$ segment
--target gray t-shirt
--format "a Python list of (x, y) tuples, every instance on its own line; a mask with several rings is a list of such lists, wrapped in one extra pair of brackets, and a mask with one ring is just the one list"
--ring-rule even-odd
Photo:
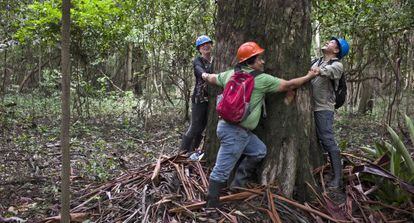
[(339, 62), (337, 58), (333, 58), (335, 61), (330, 64), (329, 65), (329, 61), (325, 61), (321, 58), (311, 66), (313, 67), (319, 67), (321, 70), (319, 75), (311, 80), (313, 104), (313, 111), (321, 111), (325, 110), (334, 111), (335, 102), (335, 98), (334, 87), (331, 80), (334, 80), (336, 86), (338, 86), (339, 80), (343, 72), (343, 63)]

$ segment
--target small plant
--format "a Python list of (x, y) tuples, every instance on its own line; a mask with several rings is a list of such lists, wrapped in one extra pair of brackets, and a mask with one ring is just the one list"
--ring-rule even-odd
[[(386, 169), (399, 180), (410, 184), (414, 184), (414, 161), (409, 152), (406, 146), (396, 132), (389, 126), (386, 127), (391, 137), (391, 143), (386, 142), (376, 143), (374, 148), (362, 147), (361, 149), (371, 157), (377, 160), (387, 160), (381, 166)], [(376, 194), (380, 199), (392, 204), (400, 204), (411, 200), (412, 195), (398, 187), (395, 183), (384, 178), (380, 178), (376, 176), (370, 176), (366, 179), (380, 186)], [(411, 140), (414, 144), (414, 128), (412, 120), (406, 115), (405, 118)]]
[(50, 97), (50, 95), (59, 96), (59, 94), (56, 90), (60, 88), (60, 86), (61, 74), (59, 70), (53, 69), (44, 69), (43, 72), (41, 80), (40, 78), (39, 87), (39, 91), (43, 97)]

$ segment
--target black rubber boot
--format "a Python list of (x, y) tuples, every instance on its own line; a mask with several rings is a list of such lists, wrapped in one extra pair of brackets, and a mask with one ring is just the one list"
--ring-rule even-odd
[(193, 137), (189, 137), (185, 135), (183, 135), (182, 138), (180, 149), (183, 151), (187, 152), (191, 152), (192, 148), (191, 149)]
[(341, 187), (343, 183), (342, 180), (342, 166), (340, 154), (340, 151), (333, 151), (328, 154), (330, 155), (331, 167), (333, 171), (333, 177), (331, 181), (327, 184), (328, 188), (336, 189), (337, 188)]
[(263, 158), (250, 157), (246, 156), (242, 161), (238, 167), (234, 178), (230, 186), (230, 187), (233, 191), (236, 187), (246, 187), (246, 183), (250, 180), (258, 167), (258, 166), (263, 159)]
[(193, 150), (199, 148), (200, 145), (203, 138), (203, 135), (201, 134), (199, 134), (195, 136), (191, 146), (191, 150), (192, 148)]
[(210, 179), (209, 184), (208, 192), (207, 193), (206, 208), (220, 208), (220, 204), (219, 199), (220, 190), (226, 187), (226, 182), (221, 182), (215, 181)]

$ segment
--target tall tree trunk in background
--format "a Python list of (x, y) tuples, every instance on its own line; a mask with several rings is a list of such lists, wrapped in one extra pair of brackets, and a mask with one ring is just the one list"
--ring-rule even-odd
[(1, 98), (2, 102), (4, 102), (4, 98), (6, 91), (6, 87), (7, 71), (7, 49), (8, 48), (4, 49), (4, 66), (3, 79), (1, 89)]
[(61, 52), (62, 64), (62, 111), (61, 136), (62, 160), (62, 172), (61, 176), (62, 180), (61, 189), (61, 222), (70, 222), (70, 179), (69, 181), (70, 173), (70, 147), (69, 143), (70, 135), (69, 137), (70, 115), (70, 0), (63, 0), (62, 5), (62, 48)]
[[(293, 0), (262, 0), (258, 1), (238, 0), (229, 0), (227, 1), (218, 1), (218, 9), (215, 46), (215, 69), (217, 73), (223, 71), (235, 63), (235, 57), (237, 49), (244, 41), (255, 41), (265, 48), (264, 57), (266, 62), (265, 72), (281, 78), (288, 79), (304, 75), (309, 68), (310, 60), (311, 27), (310, 20), (310, 0), (299, 1)], [(267, 183), (278, 182), (285, 195), (292, 196), (295, 185), (298, 199), (306, 199), (306, 189), (305, 182), (316, 184), (311, 174), (312, 168), (322, 163), (322, 154), (317, 144), (310, 101), (310, 92), (308, 86), (298, 89), (296, 101), (292, 106), (286, 106), (283, 102), (284, 94), (272, 94), (267, 96), (267, 119), (261, 122), (255, 131), (268, 147), (268, 153), (262, 169), (261, 183)], [(218, 89), (210, 89), (211, 94), (208, 129), (206, 143), (207, 154), (209, 162), (214, 162), (219, 145), (216, 132), (217, 117), (215, 113), (215, 94)]]
[(130, 87), (132, 83), (132, 57), (133, 45), (134, 44), (130, 43), (128, 45), (127, 63), (127, 73), (124, 84), (125, 88), (124, 90), (128, 90)]
[[(190, 121), (190, 114), (189, 116), (190, 108), (191, 93), (191, 89), (190, 91), (187, 84), (184, 89), (185, 89), (184, 94), (185, 92), (185, 103), (184, 120), (186, 121)], [(217, 121), (217, 116), (216, 119)]]
[(373, 93), (372, 80), (367, 80), (362, 83), (361, 96), (358, 107), (358, 113), (361, 114), (365, 114), (368, 112), (372, 112), (373, 106)]
[[(361, 114), (365, 114), (369, 111), (372, 112), (373, 106), (373, 81), (375, 80), (369, 79), (366, 80), (362, 82), (361, 94), (359, 103), (358, 108), (358, 113)], [(375, 76), (375, 69), (369, 68), (366, 70), (368, 71), (367, 76), (370, 77)], [(374, 72), (370, 72), (372, 69)]]
[(39, 51), (38, 66), (38, 71), (37, 86), (40, 86), (42, 77), (42, 48), (40, 43), (39, 46)]
[(314, 38), (315, 36), (314, 43), (315, 44), (314, 51), (314, 55), (317, 57), (319, 57), (321, 53), (321, 47), (320, 30), (320, 23), (317, 19), (315, 22), (315, 33)]
[(134, 68), (134, 69), (132, 70), (139, 71), (139, 73), (135, 75), (134, 74), (132, 75), (134, 92), (136, 96), (141, 96), (143, 93), (143, 80), (142, 73), (144, 69), (144, 55), (145, 55), (143, 51), (139, 46), (136, 50), (136, 54)]

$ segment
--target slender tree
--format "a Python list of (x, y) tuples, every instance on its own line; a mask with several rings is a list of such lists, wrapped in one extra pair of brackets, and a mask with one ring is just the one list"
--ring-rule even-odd
[(62, 0), (62, 28), (61, 47), (62, 81), (62, 111), (61, 136), (62, 160), (62, 171), (61, 176), (62, 180), (61, 189), (61, 222), (70, 222), (70, 151), (69, 138), (70, 114), (70, 0)]
[[(310, 64), (311, 27), (310, 20), (310, 0), (262, 0), (258, 1), (240, 0), (228, 0), (226, 1), (218, 1), (218, 8), (215, 45), (216, 72), (225, 71), (230, 65), (234, 65), (237, 48), (245, 41), (255, 41), (265, 48), (265, 72), (287, 80), (306, 74)], [(283, 103), (284, 94), (269, 95), (266, 99), (267, 105), (267, 118), (260, 123), (256, 130), (257, 134), (266, 143), (268, 150), (268, 154), (263, 164), (261, 179), (262, 184), (277, 182), (284, 193), (289, 196), (293, 194), (295, 185), (300, 199), (306, 199), (305, 194), (306, 183), (315, 184), (311, 173), (312, 167), (321, 164), (322, 153), (317, 145), (310, 103), (309, 90), (306, 86), (298, 89), (295, 104), (288, 106)], [(217, 117), (215, 113), (214, 92), (210, 102), (210, 112), (206, 143), (207, 156), (210, 162), (214, 162), (219, 146), (215, 131), (217, 122)]]

